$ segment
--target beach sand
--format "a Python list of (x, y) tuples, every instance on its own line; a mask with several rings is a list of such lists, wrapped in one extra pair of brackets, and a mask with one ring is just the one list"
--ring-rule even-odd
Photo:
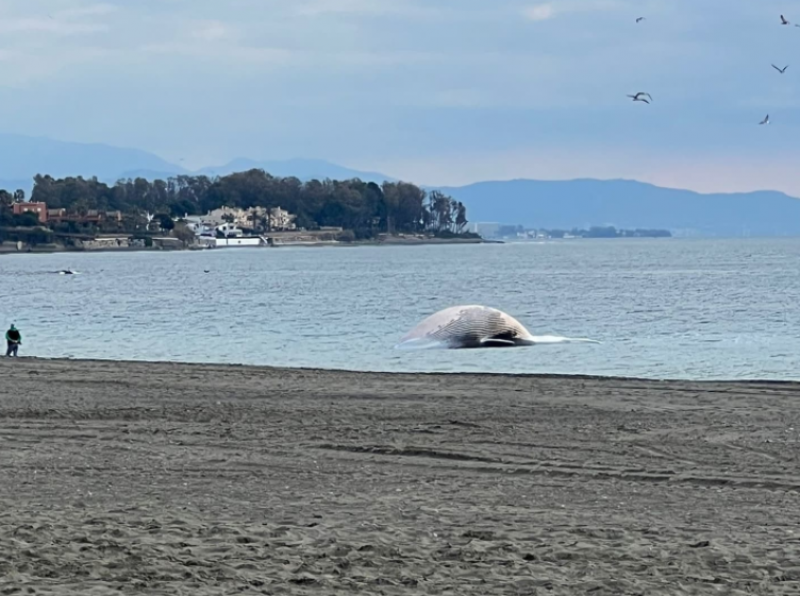
[(522, 376), (369, 374), (224, 366), (20, 359), (0, 363), (0, 594), (501, 594), (727, 594), (796, 594), (800, 588), (800, 386), (786, 383), (704, 383)]

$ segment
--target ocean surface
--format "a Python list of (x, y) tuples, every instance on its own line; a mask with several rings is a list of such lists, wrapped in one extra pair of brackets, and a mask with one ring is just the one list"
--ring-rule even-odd
[[(197, 252), (31, 254), (0, 256), (0, 326), (15, 322), (23, 334), (22, 356), (214, 362), (381, 371), (476, 371), (504, 373), (559, 373), (693, 379), (800, 379), (800, 239), (761, 240), (622, 239), (618, 240), (577, 240), (461, 246), (280, 248), (276, 249), (236, 248)], [(559, 343), (514, 349), (402, 351), (394, 347), (407, 331), (438, 309), (461, 304), (482, 304), (500, 309), (519, 319), (533, 334), (595, 339), (601, 344)], [(79, 271), (80, 275), (58, 275), (64, 267)]]

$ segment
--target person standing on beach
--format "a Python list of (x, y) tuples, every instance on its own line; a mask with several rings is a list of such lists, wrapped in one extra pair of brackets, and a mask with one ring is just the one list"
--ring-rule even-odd
[(6, 356), (8, 357), (12, 356), (16, 357), (19, 346), (22, 342), (21, 334), (14, 324), (12, 324), (7, 332), (5, 336), (7, 343), (7, 349)]

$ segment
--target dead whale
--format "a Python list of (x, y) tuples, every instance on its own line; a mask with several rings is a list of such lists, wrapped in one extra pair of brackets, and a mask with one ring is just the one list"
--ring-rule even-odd
[(465, 305), (446, 308), (426, 318), (403, 337), (397, 347), (402, 348), (427, 347), (439, 347), (452, 349), (514, 347), (536, 345), (536, 340), (521, 323), (509, 315), (497, 309), (478, 305)]

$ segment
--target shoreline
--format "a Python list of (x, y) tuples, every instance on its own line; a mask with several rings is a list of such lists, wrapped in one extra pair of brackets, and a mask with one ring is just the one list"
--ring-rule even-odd
[(220, 362), (208, 362), (169, 360), (140, 360), (109, 358), (74, 358), (58, 357), (20, 356), (15, 359), (5, 358), (0, 355), (0, 370), (5, 366), (14, 366), (13, 362), (68, 364), (93, 364), (102, 365), (115, 364), (124, 366), (182, 367), (198, 369), (229, 369), (252, 373), (281, 374), (304, 373), (319, 375), (342, 375), (408, 378), (415, 377), (423, 378), (442, 377), (472, 377), (481, 378), (542, 380), (572, 382), (614, 382), (648, 384), (693, 385), (700, 387), (707, 385), (745, 386), (750, 385), (783, 386), (796, 387), (800, 391), (800, 379), (751, 378), (741, 379), (694, 379), (674, 377), (659, 378), (649, 377), (573, 373), (528, 373), (464, 371), (388, 371), (330, 368), (303, 366), (281, 366)]
[(246, 589), (253, 593), (422, 595), (440, 592), (487, 596), (545, 592), (557, 596), (588, 593), (695, 594), (723, 585), (725, 593), (797, 594), (800, 544), (794, 529), (800, 511), (797, 443), (800, 439), (800, 383), (693, 382), (531, 375), (365, 373), (222, 365), (24, 358), (0, 360), (0, 467), (1, 567), (5, 581), (39, 594), (109, 592), (219, 594)]
[(496, 244), (504, 244), (502, 241), (479, 239), (440, 239), (432, 238), (423, 240), (371, 240), (347, 242), (279, 242), (272, 246), (246, 247), (231, 246), (227, 247), (204, 248), (197, 246), (191, 246), (176, 248), (152, 247), (95, 248), (49, 247), (33, 247), (21, 250), (0, 248), (0, 256), (27, 254), (56, 254), (67, 253), (74, 254), (156, 252), (201, 252), (243, 248), (255, 248), (274, 249), (294, 247), (306, 247), (311, 248), (332, 247), (391, 246), (455, 245)]

